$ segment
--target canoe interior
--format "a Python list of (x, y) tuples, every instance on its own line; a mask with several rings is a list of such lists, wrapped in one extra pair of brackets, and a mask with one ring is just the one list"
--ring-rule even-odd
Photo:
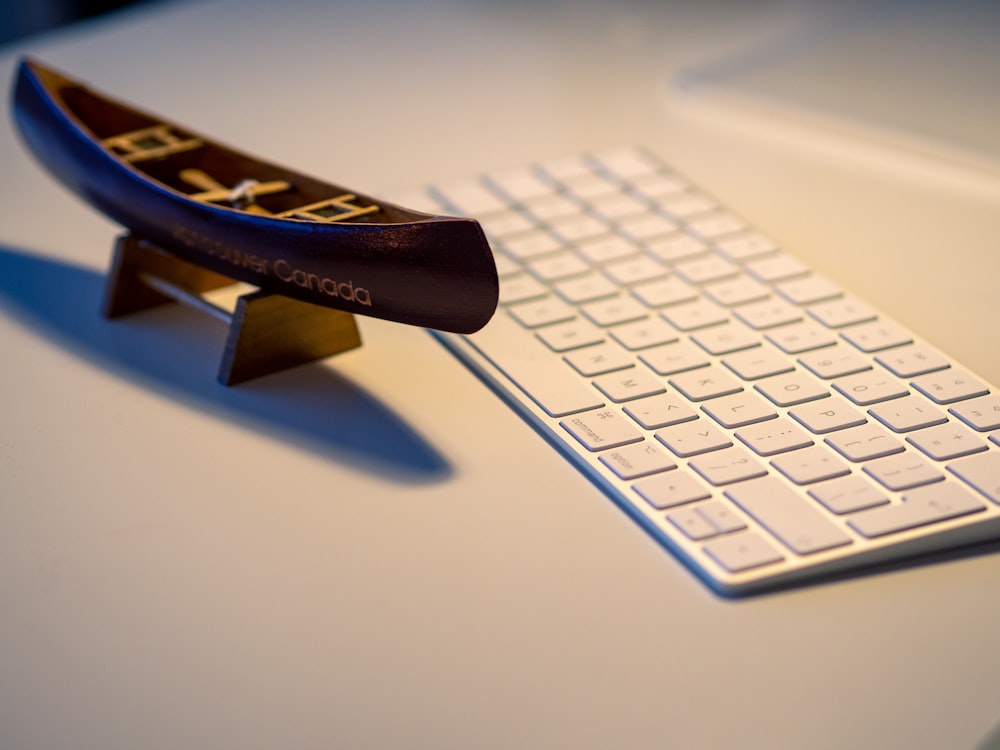
[[(291, 219), (347, 221), (352, 223), (393, 224), (429, 220), (429, 215), (409, 210), (252, 158), (207, 139), (187, 129), (102, 96), (79, 84), (43, 68), (35, 68), (36, 73), (53, 96), (75, 120), (110, 152), (153, 181), (193, 198), (206, 195), (206, 180), (221, 188), (231, 189), (249, 180), (258, 184), (287, 183), (287, 188), (276, 187), (273, 192), (255, 191), (249, 201), (241, 199), (228, 200), (208, 199), (215, 205), (244, 211), (249, 205), (253, 213)], [(132, 142), (150, 149), (154, 157), (133, 159), (116, 144), (130, 133)], [(316, 214), (296, 214), (297, 209), (322, 204), (341, 197), (345, 198), (331, 208), (318, 209)]]

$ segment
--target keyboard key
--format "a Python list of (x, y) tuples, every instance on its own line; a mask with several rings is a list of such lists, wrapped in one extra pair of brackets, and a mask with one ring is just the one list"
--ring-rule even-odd
[(667, 174), (661, 171), (630, 177), (629, 181), (636, 193), (648, 198), (675, 196), (688, 190), (690, 186), (686, 181), (673, 174)]
[(534, 328), (572, 320), (576, 315), (577, 310), (552, 296), (508, 306), (508, 313), (521, 324), (527, 328)]
[(808, 274), (808, 267), (798, 259), (783, 253), (777, 253), (772, 255), (750, 261), (744, 267), (747, 272), (759, 281), (769, 284), (787, 280)]
[(587, 412), (569, 417), (560, 422), (560, 425), (590, 451), (599, 451), (641, 441), (643, 437), (633, 424), (615, 409), (601, 409), (595, 411)]
[(658, 318), (647, 318), (642, 320), (632, 322), (613, 327), (609, 330), (609, 334), (620, 344), (630, 350), (640, 350), (677, 341), (678, 337), (676, 331), (664, 321)]
[(630, 285), (649, 281), (667, 276), (669, 272), (666, 267), (649, 256), (642, 255), (635, 257), (607, 264), (602, 271), (612, 280), (619, 285)]
[(704, 352), (685, 342), (680, 341), (644, 350), (639, 354), (639, 359), (651, 368), (658, 374), (664, 376), (704, 367), (710, 363)]
[(703, 287), (703, 292), (716, 303), (727, 307), (755, 302), (767, 299), (770, 293), (768, 287), (746, 276), (741, 275), (727, 280), (714, 282)]
[(648, 238), (644, 244), (647, 250), (656, 258), (666, 263), (671, 263), (675, 261), (700, 255), (708, 251), (708, 245), (687, 234), (678, 233), (655, 238)]
[(679, 226), (672, 220), (659, 214), (644, 214), (636, 216), (625, 217), (618, 222), (620, 230), (624, 236), (633, 241), (638, 242), (665, 235), (673, 234)]
[(876, 405), (868, 410), (870, 414), (895, 432), (906, 432), (947, 422), (947, 417), (925, 399), (919, 396), (908, 396), (903, 398)]
[(687, 332), (727, 322), (729, 317), (725, 309), (706, 299), (699, 299), (694, 301), (674, 305), (661, 310), (660, 315), (668, 322), (680, 331)]
[(654, 200), (654, 204), (661, 210), (678, 219), (688, 218), (708, 213), (714, 209), (716, 205), (712, 200), (703, 195), (697, 194), (690, 190), (676, 195), (668, 195)]
[(526, 262), (526, 267), (539, 280), (547, 283), (574, 276), (580, 275), (590, 270), (590, 266), (576, 255), (568, 251), (564, 251)]
[(831, 434), (825, 438), (825, 442), (836, 450), (843, 456), (853, 462), (860, 462), (904, 451), (904, 445), (881, 426), (872, 423), (867, 424), (842, 430)]
[(593, 385), (612, 401), (619, 403), (662, 393), (666, 390), (661, 381), (652, 375), (648, 370), (633, 367), (624, 370), (600, 376), (593, 381)]
[[(496, 266), (498, 277), (501, 281), (501, 293), (503, 283), (510, 278), (519, 274), (522, 268), (521, 264), (503, 253), (499, 252), (494, 253), (494, 261)], [(501, 302), (505, 301), (501, 298)]]
[(634, 361), (632, 357), (615, 344), (606, 342), (565, 353), (563, 357), (581, 376), (592, 377), (607, 373), (634, 367)]
[(937, 483), (933, 485), (914, 489), (903, 496), (903, 502), (884, 506), (856, 514), (847, 522), (854, 530), (866, 537), (874, 538), (983, 511), (986, 507), (969, 491), (955, 484), (947, 483)]
[[(716, 212), (695, 218), (687, 222), (687, 229), (700, 239), (709, 240), (720, 238), (740, 232), (746, 229), (746, 222), (731, 214), (716, 210)], [(667, 210), (673, 210), (677, 216), (685, 214), (677, 214), (677, 204), (675, 203)]]
[(534, 228), (533, 221), (520, 211), (511, 209), (488, 214), (484, 216), (480, 215), (480, 220), (485, 232), (493, 238), (501, 239), (507, 236), (527, 231)]
[(758, 335), (743, 325), (733, 322), (707, 328), (691, 334), (691, 339), (709, 353), (717, 356), (729, 354), (734, 352), (759, 346), (761, 342)]
[(767, 344), (760, 347), (733, 353), (726, 356), (722, 359), (723, 364), (744, 380), (754, 380), (795, 370), (794, 365), (784, 356), (780, 354)]
[(715, 486), (721, 486), (764, 476), (768, 473), (766, 468), (742, 448), (734, 446), (690, 459), (689, 465), (711, 484)]
[(955, 368), (951, 368), (942, 371), (920, 376), (911, 381), (912, 386), (939, 404), (949, 404), (962, 400), (986, 395), (990, 392), (986, 385), (965, 371)]
[(651, 308), (657, 308), (695, 300), (699, 297), (695, 288), (678, 278), (673, 277), (635, 286), (632, 290), (632, 294), (644, 304)]
[(507, 376), (530, 398), (551, 416), (558, 417), (603, 406), (604, 401), (595, 390), (577, 380), (562, 361), (554, 358), (544, 345), (535, 339), (525, 336), (517, 324), (505, 315), (497, 315), (486, 327), (467, 339), (477, 350)]
[(634, 479), (656, 473), (674, 469), (678, 466), (669, 455), (648, 441), (644, 441), (603, 452), (599, 457), (600, 461), (611, 469), (619, 478), (627, 480)]
[(738, 275), (739, 267), (718, 255), (712, 254), (703, 258), (699, 258), (676, 263), (673, 268), (674, 272), (690, 284), (703, 284)]
[(830, 451), (821, 445), (815, 445), (778, 456), (770, 461), (771, 465), (796, 484), (803, 485), (826, 480), (845, 475), (850, 473), (850, 469)]
[(737, 234), (732, 236), (717, 240), (715, 244), (726, 257), (735, 262), (739, 262), (772, 254), (777, 250), (777, 245), (770, 239), (756, 232), (749, 231)]
[(674, 375), (669, 379), (669, 383), (691, 401), (702, 401), (739, 392), (744, 389), (742, 384), (726, 372), (715, 366), (711, 365), (707, 367)]
[(659, 394), (630, 402), (624, 407), (624, 411), (639, 424), (646, 429), (657, 429), (693, 420), (698, 419), (698, 414), (686, 401), (672, 394)]
[(595, 153), (591, 157), (595, 164), (615, 177), (626, 181), (657, 173), (660, 168), (658, 161), (652, 158), (642, 150), (626, 147), (615, 147)]
[(815, 304), (808, 308), (808, 313), (815, 319), (829, 328), (840, 328), (867, 321), (872, 321), (876, 319), (876, 312), (866, 304), (852, 297), (842, 297), (836, 299)]
[(544, 230), (533, 230), (533, 231), (509, 237), (500, 243), (505, 252), (517, 260), (524, 261), (561, 250), (563, 245), (553, 236)]
[(604, 338), (604, 333), (585, 320), (578, 319), (572, 321), (543, 327), (535, 332), (536, 336), (555, 352), (564, 352), (603, 342)]
[(832, 384), (835, 389), (854, 403), (858, 405), (868, 405), (902, 397), (908, 395), (908, 389), (897, 380), (883, 371), (879, 370), (870, 370), (837, 379)]
[(956, 416), (971, 427), (979, 431), (987, 431), (1000, 429), (1000, 395), (992, 394), (961, 402), (950, 408), (949, 412)]
[(528, 213), (540, 221), (551, 221), (570, 216), (576, 216), (581, 214), (581, 205), (576, 201), (564, 195), (548, 193), (527, 200), (523, 204)]
[(810, 275), (778, 284), (775, 289), (780, 295), (790, 302), (796, 305), (808, 305), (841, 297), (842, 291), (838, 286), (828, 279), (817, 274)]
[(765, 331), (766, 338), (787, 354), (797, 354), (833, 346), (837, 340), (831, 332), (812, 321), (807, 320), (778, 327)]
[(554, 181), (565, 181), (580, 178), (586, 178), (594, 176), (593, 167), (590, 160), (579, 154), (575, 154), (542, 161), (538, 166), (538, 171), (540, 175)]
[(704, 518), (720, 533), (729, 533), (747, 528), (746, 524), (730, 504), (722, 500), (713, 500), (695, 507), (695, 511)]
[(1000, 505), (1000, 452), (994, 450), (988, 452), (960, 459), (947, 465), (950, 471), (995, 503)]
[(719, 535), (719, 531), (702, 515), (692, 508), (683, 508), (667, 513), (667, 520), (684, 533), (690, 540), (701, 540)]
[(779, 375), (757, 381), (754, 387), (777, 406), (788, 407), (829, 396), (826, 387), (811, 376), (801, 371), (795, 371)]
[(946, 358), (926, 345), (918, 344), (912, 344), (881, 353), (874, 357), (877, 361), (899, 377), (913, 377), (947, 368), (950, 364)]
[(705, 552), (727, 571), (736, 573), (783, 561), (784, 557), (773, 545), (757, 532), (747, 532), (726, 537), (707, 543), (704, 548)]
[(624, 237), (613, 234), (605, 234), (605, 235), (576, 244), (576, 251), (593, 264), (599, 264), (636, 255), (639, 251), (638, 246)]
[(889, 490), (900, 491), (943, 480), (944, 476), (940, 471), (917, 454), (913, 452), (906, 452), (878, 459), (864, 464), (863, 471), (873, 477)]
[(814, 486), (807, 493), (820, 502), (829, 510), (839, 515), (847, 514), (890, 503), (884, 492), (860, 475), (852, 474), (823, 482)]
[(807, 403), (789, 410), (789, 414), (797, 421), (815, 434), (823, 434), (864, 424), (868, 421), (863, 414), (845, 400), (836, 396)]
[(524, 167), (516, 168), (490, 174), (486, 178), (493, 187), (503, 194), (518, 202), (522, 202), (535, 197), (550, 194), (551, 188), (532, 168)]
[(923, 429), (909, 434), (907, 440), (933, 459), (940, 461), (947, 460), (987, 450), (988, 446), (980, 436), (961, 424), (953, 422)]
[(736, 431), (735, 436), (760, 456), (770, 456), (807, 447), (813, 445), (813, 439), (790, 421), (782, 418), (752, 425)]
[(647, 316), (647, 309), (639, 302), (631, 297), (621, 294), (585, 304), (580, 309), (584, 316), (599, 326), (606, 327), (642, 319)]
[(805, 555), (852, 543), (852, 539), (832, 520), (777, 478), (769, 476), (745, 482), (727, 490), (725, 494), (772, 533), (796, 554)]
[(765, 300), (738, 306), (733, 311), (736, 317), (755, 330), (762, 330), (799, 321), (803, 316), (800, 310), (784, 301), (773, 298)]
[(579, 304), (616, 295), (619, 291), (618, 287), (604, 276), (596, 272), (592, 272), (584, 275), (560, 281), (554, 284), (552, 288), (565, 302), (572, 304)]
[(436, 191), (447, 205), (455, 209), (463, 215), (477, 216), (507, 209), (508, 205), (501, 197), (477, 180), (470, 179), (451, 183), (437, 188)]
[(653, 507), (660, 510), (697, 501), (711, 497), (711, 493), (698, 481), (689, 474), (681, 471), (669, 471), (651, 476), (641, 480), (632, 485), (633, 489), (648, 503)]
[(599, 219), (584, 212), (552, 219), (548, 222), (550, 230), (558, 239), (567, 244), (575, 243), (606, 234), (609, 229), (608, 225)]
[(848, 347), (840, 345), (834, 345), (806, 353), (798, 357), (798, 362), (807, 368), (817, 376), (824, 379), (832, 379), (861, 372), (872, 369), (870, 361)]
[(548, 288), (533, 277), (527, 274), (518, 274), (504, 278), (500, 286), (500, 303), (507, 305), (545, 297), (548, 293)]
[(587, 201), (593, 205), (598, 204), (605, 197), (615, 195), (622, 189), (619, 182), (608, 176), (590, 172), (585, 174), (558, 177), (566, 187), (567, 193), (579, 199)]
[(655, 437), (676, 455), (685, 458), (729, 447), (733, 444), (730, 438), (705, 420), (700, 419), (696, 421), (687, 422), (662, 429), (655, 433)]
[(883, 319), (850, 327), (841, 331), (841, 337), (862, 351), (868, 353), (879, 351), (904, 345), (912, 342), (912, 336), (901, 327), (894, 323)]
[(764, 421), (775, 419), (778, 415), (771, 405), (752, 392), (741, 392), (713, 399), (702, 405), (702, 409), (722, 426), (731, 429), (742, 427)]
[(646, 212), (650, 209), (648, 202), (637, 196), (626, 193), (611, 193), (592, 203), (595, 211), (607, 221), (613, 221), (629, 216)]

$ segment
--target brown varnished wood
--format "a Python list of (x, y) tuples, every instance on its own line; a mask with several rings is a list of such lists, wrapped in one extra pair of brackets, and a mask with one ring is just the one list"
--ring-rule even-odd
[(238, 297), (235, 310), (231, 314), (205, 299), (205, 293), (233, 285), (235, 280), (184, 261), (131, 233), (119, 237), (115, 244), (111, 269), (106, 282), (103, 311), (106, 317), (115, 318), (165, 304), (179, 302), (189, 304), (227, 322), (229, 327), (218, 375), (219, 382), (231, 386), (359, 347), (361, 340), (355, 317), (349, 313), (258, 290)]

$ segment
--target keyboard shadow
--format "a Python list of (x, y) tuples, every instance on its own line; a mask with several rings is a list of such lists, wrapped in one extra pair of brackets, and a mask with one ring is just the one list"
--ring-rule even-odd
[(938, 566), (969, 559), (1000, 554), (1000, 540), (992, 540), (964, 545), (954, 548), (922, 553), (896, 560), (868, 565), (857, 569), (826, 575), (780, 587), (771, 592), (765, 592), (762, 596), (777, 595), (803, 589), (816, 588), (825, 585), (832, 585), (870, 578), (885, 576), (923, 568)]
[(175, 304), (109, 322), (99, 312), (105, 277), (97, 271), (0, 246), (0, 310), (80, 357), (123, 378), (166, 393), (203, 413), (207, 412), (344, 463), (402, 483), (443, 481), (453, 473), (449, 463), (407, 423), (356, 383), (327, 367), (309, 364), (228, 389), (215, 380), (225, 340), (225, 327), (209, 318)]

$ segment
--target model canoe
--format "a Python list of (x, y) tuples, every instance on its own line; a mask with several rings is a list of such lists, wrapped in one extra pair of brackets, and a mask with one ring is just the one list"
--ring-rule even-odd
[(13, 103), (15, 119), (25, 143), (46, 168), (69, 189), (133, 233), (190, 262), (270, 292), (345, 311), (451, 332), (470, 333), (484, 326), (497, 308), (498, 280), (492, 253), (478, 222), (471, 219), (424, 214), (309, 177), (238, 152), (177, 125), (108, 98), (34, 61), (22, 60), (17, 73)]

